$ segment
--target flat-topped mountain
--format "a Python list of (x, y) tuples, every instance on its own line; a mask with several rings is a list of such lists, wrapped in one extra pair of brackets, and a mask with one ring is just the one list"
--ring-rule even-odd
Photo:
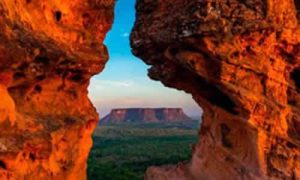
[(187, 121), (191, 121), (192, 119), (184, 113), (184, 111), (180, 108), (127, 108), (123, 109), (114, 109), (106, 116), (100, 120), (100, 124), (118, 123), (131, 122), (170, 122)]

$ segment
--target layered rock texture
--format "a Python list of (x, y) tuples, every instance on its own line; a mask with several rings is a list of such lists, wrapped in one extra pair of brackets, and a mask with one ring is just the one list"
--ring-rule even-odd
[(106, 33), (111, 27), (113, 16), (114, 1), (109, 0), (2, 0), (0, 4), (0, 130), (0, 179), (37, 179), (41, 180), (48, 179), (86, 179), (86, 163), (89, 151), (92, 145), (91, 134), (98, 121), (98, 116), (87, 96), (87, 87), (91, 76), (101, 71), (108, 58), (107, 50), (102, 43)]
[(174, 122), (187, 121), (191, 121), (192, 119), (186, 115), (182, 109), (180, 108), (128, 108), (126, 109), (114, 109), (106, 116), (100, 120), (100, 124), (121, 123), (140, 123), (159, 122)]
[(281, 179), (300, 180), (300, 42), (300, 30), (299, 25), (300, 0), (227, 0), (174, 0), (170, 1), (160, 0), (136, 0), (137, 19), (131, 37), (131, 42), (134, 54), (150, 66), (149, 75), (152, 79), (161, 81), (167, 86), (183, 90), (193, 95), (194, 100), (204, 109), (203, 121), (200, 132), (200, 139), (193, 149), (193, 156), (190, 163), (175, 166), (155, 167), (148, 169), (146, 179)]

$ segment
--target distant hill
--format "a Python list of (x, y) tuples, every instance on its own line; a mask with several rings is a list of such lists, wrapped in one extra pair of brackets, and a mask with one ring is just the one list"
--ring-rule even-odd
[(161, 122), (174, 122), (189, 121), (193, 121), (190, 117), (186, 115), (182, 109), (183, 108), (127, 108), (123, 109), (114, 109), (106, 116), (100, 120), (100, 124), (109, 124), (128, 123), (132, 122), (135, 123), (140, 123)]

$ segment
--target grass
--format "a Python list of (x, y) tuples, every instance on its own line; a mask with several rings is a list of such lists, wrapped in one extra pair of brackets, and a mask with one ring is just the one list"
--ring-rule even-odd
[(138, 180), (143, 179), (144, 173), (148, 166), (168, 164), (175, 164), (181, 161), (189, 160), (191, 157), (191, 145), (197, 142), (197, 136), (198, 122), (196, 122), (192, 125), (181, 126), (180, 124), (159, 124), (155, 123), (147, 124), (129, 124), (113, 125), (98, 127), (93, 138), (94, 140), (94, 145), (88, 161), (88, 180)]

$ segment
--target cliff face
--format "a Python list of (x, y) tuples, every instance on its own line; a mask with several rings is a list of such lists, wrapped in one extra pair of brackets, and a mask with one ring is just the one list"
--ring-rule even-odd
[(85, 179), (87, 157), (92, 144), (91, 134), (98, 121), (98, 116), (87, 96), (87, 87), (91, 76), (101, 71), (108, 58), (107, 50), (102, 43), (106, 33), (111, 27), (113, 16), (114, 1), (97, 0), (93, 1), (87, 0), (41, 0), (0, 0), (0, 93), (1, 97), (0, 104), (0, 179)]
[(113, 109), (107, 116), (100, 120), (100, 124), (116, 123), (133, 122), (140, 122), (144, 123), (151, 122), (171, 122), (186, 121), (190, 121), (191, 119), (185, 114), (181, 108), (130, 108), (126, 109)]
[(300, 51), (300, 29), (298, 25), (297, 13), (300, 9), (300, 0), (248, 0), (244, 1), (234, 0), (227, 1), (219, 0), (175, 0), (171, 1), (157, 0), (138, 0), (136, 5), (137, 19), (131, 37), (131, 42), (134, 54), (150, 65), (149, 75), (152, 79), (161, 81), (167, 86), (176, 88), (192, 94), (194, 99), (204, 110), (203, 121), (199, 135), (200, 139), (193, 149), (193, 156), (190, 164), (181, 164), (177, 166), (155, 167), (148, 169), (145, 179), (270, 179), (300, 179)]

